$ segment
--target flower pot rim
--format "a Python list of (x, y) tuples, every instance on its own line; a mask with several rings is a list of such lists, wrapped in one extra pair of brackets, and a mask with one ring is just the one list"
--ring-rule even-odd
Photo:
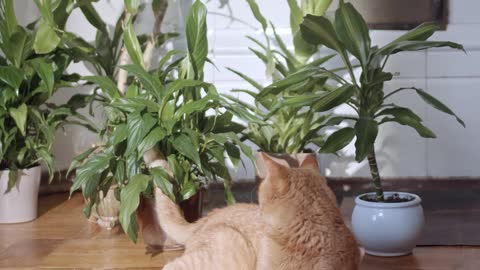
[(360, 198), (366, 195), (370, 195), (375, 194), (375, 192), (371, 192), (365, 193), (358, 195), (355, 199), (355, 204), (361, 206), (371, 208), (402, 208), (413, 207), (417, 206), (421, 204), (422, 200), (418, 195), (412, 193), (404, 192), (399, 192), (392, 191), (388, 192), (384, 192), (385, 195), (390, 195), (397, 194), (401, 196), (410, 196), (414, 198), (412, 201), (404, 202), (393, 202), (389, 203), (371, 202), (363, 200)]
[[(37, 163), (27, 168), (25, 168), (17, 169), (17, 171), (22, 171), (34, 169), (38, 167), (41, 167), (41, 165)], [(7, 169), (0, 169), (0, 171), (11, 171), (11, 169), (9, 168), (5, 168)]]

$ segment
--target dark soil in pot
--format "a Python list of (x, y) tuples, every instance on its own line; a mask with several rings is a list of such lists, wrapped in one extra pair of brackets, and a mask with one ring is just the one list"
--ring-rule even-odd
[[(415, 198), (413, 196), (409, 196), (407, 195), (401, 196), (397, 193), (393, 193), (395, 194), (389, 196), (385, 196), (384, 201), (381, 203), (399, 203), (413, 201)], [(361, 199), (368, 202), (379, 202), (377, 199), (375, 194), (367, 194), (369, 195), (365, 195), (360, 198)]]

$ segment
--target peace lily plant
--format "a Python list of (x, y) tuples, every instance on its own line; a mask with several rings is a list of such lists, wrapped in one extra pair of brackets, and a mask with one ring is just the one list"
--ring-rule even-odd
[[(18, 24), (15, 14), (13, 0), (1, 0), (0, 5), (0, 106), (0, 169), (3, 175), (8, 169), (8, 183), (5, 190), (1, 190), (0, 205), (7, 205), (9, 209), (0, 208), (0, 222), (18, 222), (30, 220), (36, 217), (36, 201), (40, 176), (40, 170), (39, 163), (43, 161), (48, 169), (51, 182), (53, 178), (54, 166), (54, 158), (52, 152), (55, 130), (67, 124), (81, 124), (94, 130), (94, 125), (75, 111), (87, 104), (87, 95), (75, 95), (65, 104), (59, 105), (48, 102), (50, 98), (61, 88), (72, 88), (80, 77), (75, 74), (66, 74), (66, 69), (76, 58), (72, 53), (75, 36), (66, 32), (62, 32), (68, 11), (66, 6), (61, 4), (52, 7), (48, 2), (35, 1), (42, 15), (42, 19), (24, 27)], [(10, 197), (6, 193), (11, 192), (15, 185), (25, 187), (25, 198), (21, 189), (17, 188), (18, 196)], [(31, 209), (21, 201), (8, 203), (15, 197), (32, 202)], [(10, 211), (18, 212), (13, 214), (17, 219), (8, 217)], [(20, 180), (30, 175), (36, 175), (31, 179)], [(37, 168), (34, 173), (27, 171), (32, 168)], [(45, 12), (53, 16), (43, 16)], [(12, 209), (11, 205), (19, 206)], [(34, 193), (28, 195), (29, 190)], [(35, 187), (30, 188), (29, 183)]]
[[(320, 130), (326, 126), (329, 114), (308, 110), (299, 110), (294, 106), (282, 106), (282, 108), (275, 107), (277, 98), (285, 96), (291, 97), (318, 91), (327, 81), (323, 78), (314, 78), (300, 82), (285, 89), (281, 92), (270, 93), (263, 95), (265, 87), (241, 72), (233, 69), (229, 69), (250, 84), (255, 89), (233, 89), (231, 93), (242, 93), (253, 97), (256, 101), (253, 106), (232, 95), (225, 96), (242, 107), (234, 112), (247, 123), (247, 127), (243, 133), (243, 139), (251, 141), (258, 146), (261, 151), (272, 153), (292, 154), (301, 153), (307, 151), (307, 145), (311, 144), (321, 147), (324, 142), (324, 137), (318, 135)], [(296, 0), (287, 0), (290, 10), (290, 24), (294, 51), (290, 50), (277, 32), (275, 26), (270, 22), (270, 28), (273, 32), (273, 38), (269, 37), (267, 33), (268, 25), (267, 20), (262, 14), (255, 0), (247, 0), (254, 16), (261, 25), (265, 39), (265, 44), (250, 36), (246, 37), (258, 46), (260, 50), (253, 48), (248, 49), (266, 65), (266, 74), (275, 82), (291, 75), (304, 68), (320, 66), (336, 55), (318, 58), (320, 47), (308, 43), (301, 37), (300, 25), (305, 15), (310, 14), (322, 16), (331, 4), (332, 0), (310, 1), (302, 1), (300, 6)], [(278, 50), (273, 47), (274, 43), (278, 46)], [(241, 114), (240, 109), (244, 110)]]
[(186, 36), (188, 51), (179, 57), (171, 59), (178, 51), (167, 52), (154, 69), (148, 70), (144, 58), (144, 52), (129, 20), (126, 25), (123, 37), (125, 46), (132, 64), (119, 66), (129, 74), (127, 92), (122, 92), (109, 76), (89, 76), (84, 79), (96, 84), (102, 91), (98, 93), (107, 113), (107, 124), (101, 133), (103, 137), (104, 145), (90, 149), (75, 159), (72, 168), (76, 168), (76, 176), (71, 192), (81, 188), (87, 203), (85, 214), (90, 215), (92, 207), (99, 199), (101, 193), (105, 194), (112, 184), (116, 184), (115, 194), (120, 202), (120, 222), (124, 230), (132, 240), (136, 241), (138, 228), (136, 212), (140, 202), (140, 196), (150, 199), (153, 195), (153, 188), (158, 187), (173, 200), (179, 203), (190, 198), (198, 192), (201, 187), (215, 180), (223, 179), (228, 203), (235, 202), (230, 190), (230, 178), (225, 156), (236, 166), (239, 164), (241, 151), (251, 157), (251, 150), (240, 142), (235, 132), (242, 127), (232, 121), (232, 115), (228, 110), (231, 106), (218, 93), (213, 85), (204, 81), (204, 66), (208, 63), (207, 55), (208, 49), (206, 19), (207, 10), (203, 3), (198, 0), (191, 6), (186, 25)]
[[(361, 244), (366, 248), (367, 253), (383, 256), (396, 256), (410, 253), (420, 235), (423, 222), (423, 212), (420, 204), (421, 200), (416, 194), (396, 192), (384, 192), (375, 154), (375, 143), (380, 127), (386, 123), (393, 122), (413, 128), (423, 138), (436, 138), (435, 134), (423, 124), (422, 119), (409, 108), (392, 103), (391, 98), (398, 93), (411, 90), (430, 106), (442, 112), (454, 116), (461, 125), (465, 126), (464, 122), (445, 105), (426, 91), (415, 87), (404, 87), (393, 90), (385, 90), (384, 83), (392, 80), (394, 74), (385, 70), (386, 65), (391, 55), (411, 51), (419, 51), (436, 47), (449, 47), (454, 49), (463, 50), (462, 45), (452, 42), (427, 40), (439, 29), (435, 24), (427, 23), (423, 24), (381, 47), (372, 45), (367, 24), (351, 3), (341, 1), (335, 13), (335, 18), (333, 22), (323, 16), (307, 15), (300, 27), (303, 38), (312, 45), (323, 45), (335, 51), (341, 57), (348, 71), (346, 78), (337, 72), (319, 67), (306, 67), (285, 79), (277, 82), (264, 89), (260, 96), (285, 92), (289, 87), (314, 78), (328, 80), (330, 83), (324, 85), (322, 91), (305, 93), (301, 96), (287, 97), (278, 101), (278, 107), (289, 105), (300, 107), (306, 106), (316, 112), (325, 112), (345, 103), (356, 113), (350, 116), (335, 116), (335, 125), (345, 122), (353, 124), (339, 129), (327, 138), (320, 152), (334, 153), (346, 146), (355, 138), (355, 159), (359, 162), (368, 159), (375, 192), (371, 194), (364, 194), (357, 197), (352, 219), (353, 230)], [(359, 66), (361, 73), (357, 78), (353, 66)]]

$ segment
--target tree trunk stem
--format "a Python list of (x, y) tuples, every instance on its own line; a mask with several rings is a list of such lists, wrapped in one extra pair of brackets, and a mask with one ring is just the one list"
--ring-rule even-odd
[(375, 153), (375, 149), (371, 149), (373, 150), (368, 154), (368, 161), (372, 178), (377, 200), (379, 202), (384, 202), (384, 192), (382, 186), (381, 179), (378, 167)]

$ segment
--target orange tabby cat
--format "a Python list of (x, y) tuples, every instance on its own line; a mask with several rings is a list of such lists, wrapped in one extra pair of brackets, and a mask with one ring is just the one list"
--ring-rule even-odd
[(251, 204), (238, 204), (215, 210), (195, 223), (186, 222), (177, 206), (157, 188), (155, 212), (162, 229), (172, 238), (186, 247), (184, 255), (164, 266), (163, 270), (212, 270), (216, 269), (239, 270), (353, 270), (358, 269), (361, 258), (360, 251), (352, 234), (343, 221), (332, 192), (328, 187), (324, 178), (320, 176), (317, 164), (313, 157), (306, 158), (299, 168), (289, 168), (277, 163), (265, 154), (260, 154), (268, 174), (259, 187), (259, 205)]

